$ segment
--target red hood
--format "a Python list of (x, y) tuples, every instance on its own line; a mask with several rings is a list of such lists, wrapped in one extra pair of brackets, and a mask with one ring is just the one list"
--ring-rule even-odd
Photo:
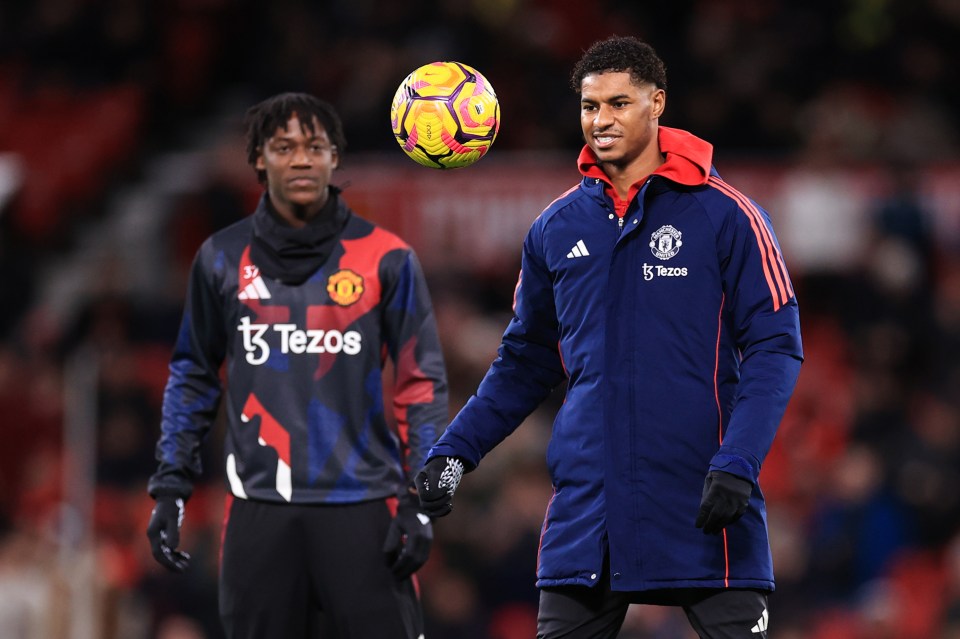
[[(653, 172), (659, 175), (678, 183), (691, 186), (706, 184), (710, 174), (713, 145), (683, 130), (661, 126), (658, 129), (658, 140), (660, 151), (665, 157), (665, 162)], [(578, 157), (578, 165), (582, 175), (608, 180), (597, 162), (596, 154), (586, 144)]]

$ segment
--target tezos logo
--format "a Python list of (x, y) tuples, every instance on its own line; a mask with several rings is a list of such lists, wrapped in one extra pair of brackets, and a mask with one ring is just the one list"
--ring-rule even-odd
[(652, 281), (656, 277), (686, 277), (688, 274), (688, 267), (668, 267), (660, 265), (650, 265), (645, 262), (642, 266), (644, 281)]
[(360, 353), (362, 336), (358, 331), (342, 332), (338, 330), (309, 329), (305, 330), (298, 329), (295, 324), (253, 324), (248, 317), (243, 317), (238, 328), (243, 337), (243, 345), (248, 363), (252, 365), (260, 365), (267, 361), (271, 352), (270, 344), (264, 337), (267, 331), (271, 329), (280, 336), (279, 352), (286, 354), (290, 353), (297, 354), (307, 353), (320, 354), (324, 353), (354, 355)]
[(671, 225), (664, 225), (652, 234), (649, 245), (654, 256), (662, 260), (667, 260), (677, 255), (682, 245), (681, 237), (682, 233)]

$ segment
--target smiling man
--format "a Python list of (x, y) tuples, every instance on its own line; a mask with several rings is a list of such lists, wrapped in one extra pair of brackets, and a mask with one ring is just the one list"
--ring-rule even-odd
[(712, 145), (687, 132), (658, 125), (667, 104), (664, 65), (649, 45), (633, 37), (613, 37), (592, 45), (573, 69), (572, 86), (580, 96), (580, 122), (585, 142), (578, 161), (583, 181), (549, 205), (535, 221), (525, 240), (512, 320), (504, 333), (499, 353), (477, 391), (444, 432), (416, 479), (421, 502), (431, 516), (446, 515), (463, 472), (469, 472), (561, 383), (567, 381), (566, 398), (555, 419), (546, 457), (554, 488), (543, 525), (536, 575), (541, 592), (537, 636), (541, 639), (614, 639), (631, 603), (681, 606), (699, 637), (714, 639), (767, 637), (767, 599), (774, 582), (759, 473), (797, 379), (802, 357), (797, 301), (769, 217), (758, 205), (725, 182), (712, 166)]
[[(308, 639), (321, 629), (324, 638), (416, 639), (422, 637), (423, 622), (414, 573), (427, 559), (432, 540), (431, 520), (422, 513), (411, 479), (447, 419), (447, 391), (444, 364), (425, 279), (412, 249), (400, 238), (353, 214), (330, 181), (346, 147), (340, 119), (330, 105), (308, 94), (278, 94), (250, 109), (247, 115), (248, 159), (265, 191), (253, 215), (207, 238), (193, 263), (181, 327), (170, 366), (157, 453), (159, 465), (147, 488), (156, 501), (147, 532), (155, 559), (177, 573), (188, 569), (189, 555), (178, 549), (184, 508), (201, 469), (199, 451), (222, 402), (227, 425), (223, 465), (230, 490), (222, 539), (219, 590), (221, 620), (229, 639)], [(394, 363), (394, 430), (384, 414), (382, 372), (385, 354)], [(225, 361), (226, 387), (221, 386), (220, 367)]]

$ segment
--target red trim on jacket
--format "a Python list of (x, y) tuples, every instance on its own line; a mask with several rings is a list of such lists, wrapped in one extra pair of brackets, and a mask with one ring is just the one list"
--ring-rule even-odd
[(782, 256), (775, 243), (771, 233), (757, 207), (744, 195), (717, 177), (710, 177), (709, 183), (736, 202), (741, 210), (748, 218), (759, 248), (764, 276), (771, 293), (774, 311), (778, 310), (794, 296), (794, 292)]

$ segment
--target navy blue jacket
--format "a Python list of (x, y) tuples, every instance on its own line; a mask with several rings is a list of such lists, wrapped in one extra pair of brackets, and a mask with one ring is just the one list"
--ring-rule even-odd
[[(499, 354), (477, 390), (428, 455), (459, 455), (472, 466), (507, 436), (566, 378), (569, 383), (565, 400), (555, 419), (546, 458), (555, 491), (545, 514), (537, 572), (538, 586), (596, 584), (608, 552), (612, 588), (627, 591), (683, 587), (774, 587), (763, 494), (756, 480), (798, 376), (802, 354), (797, 301), (767, 213), (719, 177), (711, 165), (712, 146), (688, 133), (660, 127), (659, 144), (666, 161), (651, 177), (636, 185), (622, 217), (617, 214), (605, 177), (588, 147), (581, 153), (582, 182), (547, 207), (525, 237), (513, 318), (503, 336)], [(706, 535), (694, 525), (706, 475), (713, 468), (753, 481), (754, 489), (746, 515), (719, 535)]]

